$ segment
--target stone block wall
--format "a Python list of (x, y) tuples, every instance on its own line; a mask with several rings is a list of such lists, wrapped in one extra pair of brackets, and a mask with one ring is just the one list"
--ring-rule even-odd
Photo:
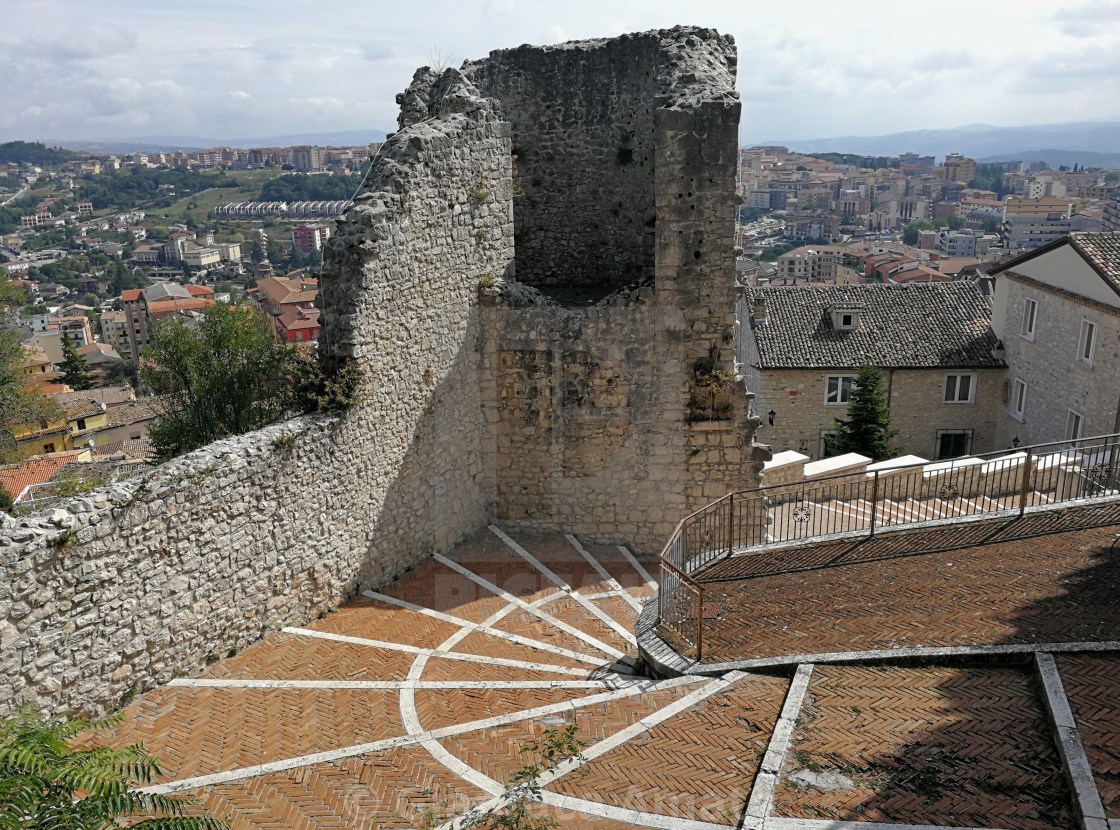
[[(997, 450), (996, 428), (1008, 371), (1001, 368), (980, 369), (883, 369), (885, 389), (889, 390), (889, 405), (893, 427), (899, 431), (891, 443), (906, 452), (935, 459), (938, 430), (969, 430), (973, 432), (972, 454)], [(834, 419), (847, 417), (847, 406), (826, 404), (826, 380), (829, 375), (856, 374), (856, 370), (761, 370), (747, 366), (748, 388), (759, 390), (755, 406), (761, 413), (775, 412), (774, 425), (769, 425), (767, 416), (759, 428), (758, 439), (770, 445), (775, 452), (793, 450), (819, 459), (821, 431), (834, 429)], [(976, 386), (973, 404), (947, 404), (943, 402), (945, 375), (974, 373)]]
[[(996, 410), (999, 446), (1007, 447), (1017, 437), (1022, 445), (1065, 440), (1070, 409), (1083, 415), (1082, 437), (1112, 434), (1120, 428), (1120, 309), (1052, 288), (1040, 281), (1006, 271), (999, 276), (996, 314), (1004, 321), (1001, 334), (1008, 370), (1006, 387)], [(1096, 345), (1091, 365), (1077, 360), (1083, 320), (1097, 324)], [(1011, 387), (1015, 377), (1027, 382), (1026, 406), (1022, 419), (1009, 414)], [(1021, 335), (1024, 308), (1027, 298), (1037, 303), (1034, 339)]]
[[(738, 115), (733, 42), (711, 30), (682, 28), (584, 44), (517, 50), (441, 73), (422, 68), (401, 97), (400, 131), (388, 138), (327, 246), (320, 293), (322, 358), (329, 368), (352, 361), (364, 374), (362, 402), (336, 417), (306, 417), (214, 444), (159, 468), (153, 475), (69, 501), (58, 512), (2, 521), (0, 545), (0, 710), (31, 700), (50, 708), (105, 712), (130, 694), (203, 667), (280, 626), (302, 623), (364, 586), (377, 586), (493, 519), (536, 529), (563, 530), (656, 553), (683, 514), (732, 490), (754, 487), (768, 451), (755, 445), (749, 396), (734, 372), (734, 229)], [(695, 403), (718, 384), (719, 413)], [(515, 280), (514, 274), (532, 279), (553, 297)]]
[(494, 475), (484, 465), (485, 434), (479, 376), (478, 284), (503, 274), (512, 260), (509, 130), (455, 70), (450, 70), (432, 91), (426, 121), (407, 126), (386, 142), (357, 199), (341, 220), (328, 248), (320, 298), (324, 323), (321, 347), (328, 361), (354, 360), (364, 374), (363, 402), (335, 418), (306, 417), (217, 443), (159, 468), (155, 474), (69, 501), (60, 511), (4, 521), (0, 533), (0, 710), (31, 700), (51, 708), (105, 712), (130, 693), (194, 671), (284, 625), (302, 624), (363, 586), (378, 586), (433, 552), (444, 551), (489, 519)]

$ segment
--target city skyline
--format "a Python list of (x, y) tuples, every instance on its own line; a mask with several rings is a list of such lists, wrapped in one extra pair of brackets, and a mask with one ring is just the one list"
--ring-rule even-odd
[(226, 137), (394, 128), (397, 95), (418, 66), (438, 61), (452, 65), (522, 43), (549, 43), (685, 24), (710, 26), (735, 37), (739, 52), (739, 89), (743, 102), (742, 138), (745, 142), (888, 133), (977, 123), (1017, 125), (1120, 120), (1120, 102), (1113, 93), (1120, 75), (1120, 2), (1105, 0), (1073, 3), (1009, 2), (974, 4), (953, 0), (936, 6), (899, 8), (877, 0), (853, 8), (805, 0), (753, 9), (720, 0), (686, 12), (673, 2), (615, 3), (604, 9), (583, 0), (551, 4), (513, 0), (488, 0), (474, 6), (437, 2), (410, 7), (345, 0), (320, 8), (290, 0), (232, 5), (200, 0), (186, 9), (129, 0), (47, 0), (11, 9), (0, 43), (0, 77), (5, 77), (8, 105), (0, 114), (0, 140), (90, 140), (173, 134)]

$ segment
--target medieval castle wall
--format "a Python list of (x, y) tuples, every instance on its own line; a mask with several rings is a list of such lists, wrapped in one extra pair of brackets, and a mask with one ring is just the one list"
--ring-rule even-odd
[(2, 520), (0, 535), (0, 706), (31, 700), (50, 707), (105, 711), (130, 693), (194, 671), (280, 626), (302, 623), (364, 586), (379, 586), (432, 552), (445, 550), (488, 521), (576, 533), (656, 553), (683, 514), (733, 489), (755, 485), (766, 450), (754, 445), (748, 395), (734, 378), (733, 234), (739, 105), (734, 93), (735, 46), (712, 30), (680, 28), (599, 41), (497, 52), (460, 70), (420, 70), (401, 97), (400, 129), (385, 144), (326, 252), (320, 299), (323, 323), (320, 350), (328, 366), (352, 359), (364, 374), (364, 400), (338, 417), (305, 417), (212, 445), (161, 467), (153, 475), (69, 501), (56, 511)]

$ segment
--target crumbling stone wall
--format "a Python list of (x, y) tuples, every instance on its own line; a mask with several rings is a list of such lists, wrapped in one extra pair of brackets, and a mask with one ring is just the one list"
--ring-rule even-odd
[(500, 284), (484, 304), (484, 382), (492, 382), (490, 422), (497, 425), (492, 454), (496, 477), (496, 518), (542, 530), (563, 529), (656, 552), (683, 514), (732, 490), (754, 486), (767, 450), (752, 443), (755, 425), (743, 385), (734, 380), (734, 223), (739, 105), (734, 88), (734, 42), (712, 30), (681, 27), (618, 38), (496, 52), (463, 68), (511, 122), (518, 178), (514, 202), (517, 284)]
[(423, 122), (407, 126), (386, 142), (353, 206), (343, 218), (328, 250), (321, 294), (324, 324), (321, 346), (329, 360), (353, 359), (365, 374), (364, 401), (338, 417), (306, 417), (222, 441), (158, 468), (155, 474), (71, 500), (60, 510), (18, 519), (4, 517), (0, 530), (0, 712), (28, 699), (58, 710), (106, 711), (133, 692), (193, 672), (281, 626), (303, 624), (363, 586), (379, 586), (434, 551), (444, 551), (489, 519), (494, 477), (483, 465), (484, 433), (479, 371), (478, 285), (504, 273), (513, 256), (508, 128), (455, 70), (450, 70), (428, 98)]
[[(500, 53), (459, 70), (420, 70), (401, 97), (400, 131), (388, 139), (327, 247), (320, 299), (323, 327), (319, 346), (328, 366), (353, 361), (365, 374), (364, 400), (338, 417), (307, 417), (213, 445), (160, 468), (154, 476), (72, 500), (56, 513), (2, 521), (0, 540), (0, 709), (29, 699), (56, 709), (106, 710), (130, 693), (198, 669), (278, 627), (306, 621), (364, 585), (376, 586), (493, 519), (657, 551), (683, 514), (731, 490), (755, 485), (766, 450), (752, 444), (755, 424), (742, 383), (734, 380), (733, 236), (739, 104), (734, 93), (734, 43), (711, 30), (680, 28), (603, 41)], [(717, 384), (720, 408), (698, 406)], [(533, 126), (550, 101), (554, 120)]]

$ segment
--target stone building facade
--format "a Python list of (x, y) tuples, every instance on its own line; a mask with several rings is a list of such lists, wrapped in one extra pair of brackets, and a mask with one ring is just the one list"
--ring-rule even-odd
[(31, 700), (47, 707), (105, 711), (136, 691), (194, 671), (278, 627), (304, 622), (361, 588), (379, 585), (490, 521), (566, 530), (656, 553), (682, 514), (733, 489), (754, 486), (769, 451), (755, 445), (749, 395), (734, 374), (734, 227), (738, 116), (734, 42), (709, 29), (679, 28), (554, 47), (523, 47), (440, 73), (422, 69), (401, 97), (400, 130), (382, 145), (363, 186), (327, 244), (320, 294), (322, 359), (329, 368), (351, 362), (363, 371), (363, 400), (337, 417), (309, 416), (212, 445), (159, 468), (149, 476), (63, 503), (56, 511), (0, 521), (0, 708)]
[(1024, 445), (1120, 433), (1120, 232), (1091, 234), (1075, 234), (995, 268), (993, 324), (1003, 346), (1008, 369), (1008, 379), (998, 411), (998, 445), (1010, 446), (1016, 439)]
[(793, 450), (818, 460), (824, 456), (824, 438), (833, 433), (836, 419), (846, 417), (849, 394), (859, 367), (867, 363), (881, 369), (893, 427), (899, 431), (891, 443), (906, 453), (937, 459), (997, 450), (996, 426), (1007, 370), (996, 353), (997, 341), (991, 327), (990, 310), (979, 291), (967, 282), (936, 284), (815, 286), (748, 288), (740, 302), (740, 361), (761, 420), (757, 437), (778, 452)]

